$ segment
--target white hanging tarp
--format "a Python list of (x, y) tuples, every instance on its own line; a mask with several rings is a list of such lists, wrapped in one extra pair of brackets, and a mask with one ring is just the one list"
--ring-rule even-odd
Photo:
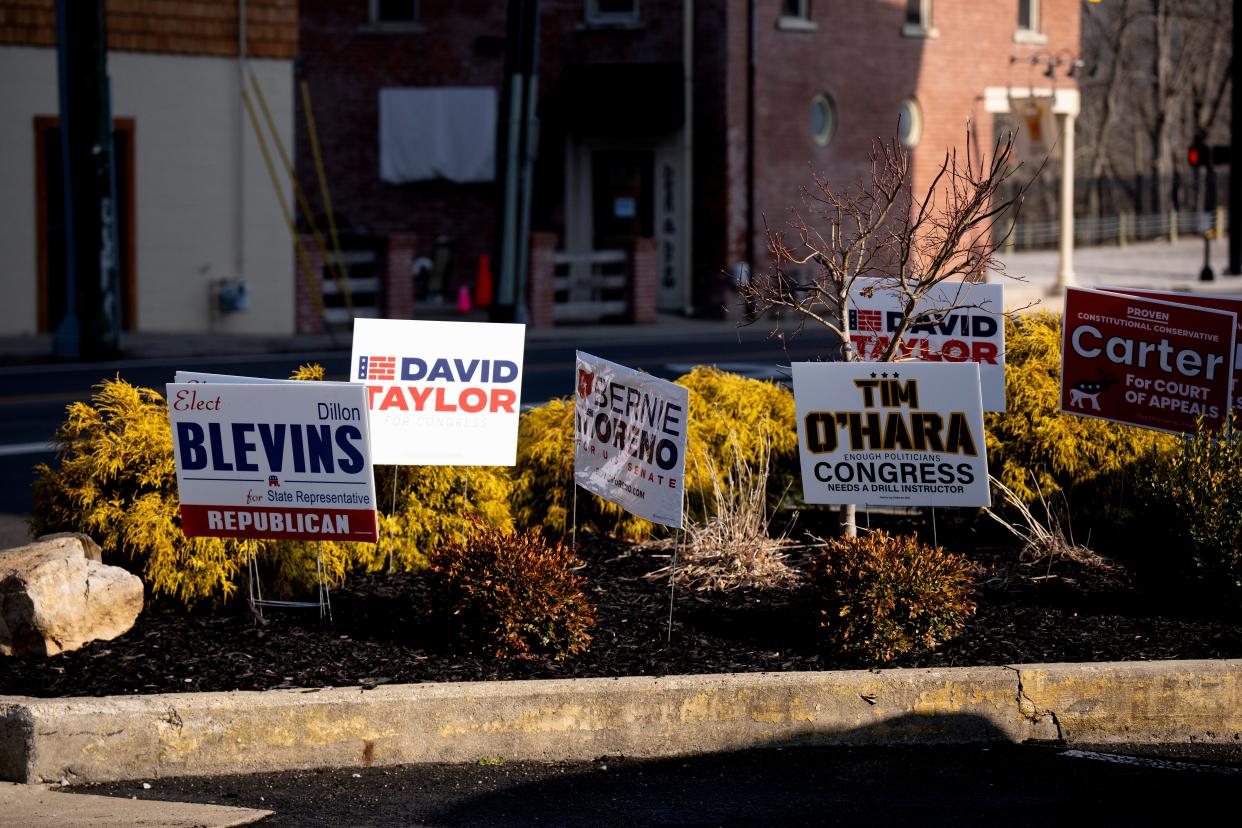
[(497, 110), (496, 90), (490, 87), (381, 88), (379, 102), (379, 134), (380, 176), (384, 182), (396, 184), (438, 179), (464, 183), (493, 181), (495, 173), (495, 141)]

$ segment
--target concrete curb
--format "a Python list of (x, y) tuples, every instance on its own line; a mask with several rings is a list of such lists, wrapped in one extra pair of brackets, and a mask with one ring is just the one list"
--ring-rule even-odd
[(799, 673), (773, 673), (407, 685), (355, 688), (57, 699), (0, 697), (0, 779), (30, 783), (66, 780), (75, 783), (175, 776), (247, 773), (321, 767), (351, 767), (423, 762), (468, 762), (491, 756), (515, 760), (587, 760), (602, 756), (658, 757), (787, 744), (955, 744), (1056, 739), (1070, 744), (1228, 742), (1242, 739), (1242, 659)]

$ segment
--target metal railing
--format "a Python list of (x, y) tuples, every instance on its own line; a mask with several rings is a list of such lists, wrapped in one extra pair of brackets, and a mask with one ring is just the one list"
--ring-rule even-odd
[(554, 253), (554, 297), (553, 316), (555, 321), (590, 321), (624, 314), (628, 311), (627, 288), (630, 276), (629, 257), (623, 250), (600, 250), (579, 254), (560, 252)]
[[(1132, 241), (1163, 239), (1176, 242), (1180, 236), (1200, 234), (1214, 228), (1221, 232), (1227, 227), (1227, 211), (1220, 209), (1216, 211), (1171, 211), (1164, 213), (1133, 215), (1123, 213), (1118, 215), (1075, 219), (1074, 225), (1074, 241), (1077, 246), (1097, 246), (1114, 243), (1122, 247)], [(1019, 219), (1002, 246), (1005, 252), (1056, 247), (1060, 239), (1060, 221), (1023, 221)], [(1003, 233), (1008, 227), (1002, 225), (997, 228), (997, 233)]]

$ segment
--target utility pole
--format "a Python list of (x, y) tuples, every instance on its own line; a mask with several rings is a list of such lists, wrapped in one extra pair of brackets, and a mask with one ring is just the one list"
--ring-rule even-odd
[(114, 356), (120, 350), (120, 311), (117, 220), (109, 82), (106, 70), (105, 0), (57, 0), (58, 69), (62, 163), (64, 183), (66, 311), (54, 334), (54, 353), (63, 358)]

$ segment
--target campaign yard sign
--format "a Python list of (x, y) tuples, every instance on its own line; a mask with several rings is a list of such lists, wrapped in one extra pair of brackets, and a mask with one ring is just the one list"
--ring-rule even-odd
[(804, 497), (807, 503), (882, 506), (989, 506), (990, 498), (979, 372), (977, 363), (865, 362), (831, 363), (792, 363), (792, 370)]
[(1200, 416), (1212, 427), (1221, 427), (1229, 407), (1235, 345), (1236, 315), (1213, 308), (1177, 304), (1153, 298), (1067, 287), (1063, 328), (1061, 406), (1063, 412), (1176, 433), (1193, 432)]
[[(1003, 285), (947, 281), (936, 285), (916, 307), (915, 314), (929, 314), (919, 318), (902, 337), (897, 350), (900, 359), (942, 362), (975, 362), (979, 364), (984, 411), (1006, 411), (1004, 352)], [(850, 296), (849, 319), (852, 342), (860, 359), (870, 361), (879, 359), (889, 346), (904, 315), (898, 293), (877, 288), (878, 280), (860, 279)]]
[(401, 465), (514, 465), (516, 456), (524, 344), (524, 325), (410, 320), (355, 319), (350, 380), (365, 385), (370, 413), (375, 463)]
[(1189, 306), (1211, 308), (1235, 314), (1235, 343), (1232, 379), (1232, 405), (1235, 412), (1242, 417), (1242, 296), (1226, 296), (1195, 294), (1184, 292), (1171, 292), (1128, 288), (1100, 287), (1104, 291), (1122, 293), (1135, 296), (1142, 296)]
[(187, 537), (206, 536), (233, 538), (378, 542), (377, 523), (365, 389), (356, 384), (306, 382), (248, 384), (168, 383), (167, 400), (174, 449), (183, 531)]
[(644, 519), (677, 529), (683, 525), (684, 475), (689, 393), (688, 389), (580, 351), (576, 353), (577, 378), (575, 402), (575, 483)]

